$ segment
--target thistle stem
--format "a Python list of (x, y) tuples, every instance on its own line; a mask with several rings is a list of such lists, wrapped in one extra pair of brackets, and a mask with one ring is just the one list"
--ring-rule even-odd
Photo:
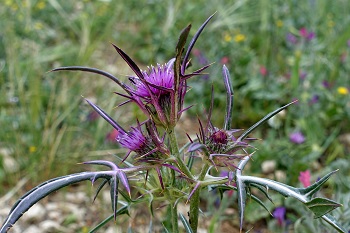
[(180, 156), (179, 149), (176, 136), (174, 130), (172, 129), (170, 130), (168, 130), (167, 133), (169, 137), (170, 147), (171, 153), (175, 156), (176, 160), (176, 162), (179, 168), (188, 178), (193, 179), (195, 179), (194, 178), (190, 171)]
[[(190, 225), (193, 232), (196, 233), (197, 231), (198, 225), (199, 211), (200, 195), (201, 187), (198, 187), (198, 188), (194, 193), (191, 198), (190, 203), (190, 214), (189, 212)], [(201, 181), (204, 180), (205, 176), (207, 173), (210, 166), (206, 163), (205, 164), (202, 169), (197, 181)]]
[(178, 215), (177, 208), (177, 204), (172, 203), (170, 207), (171, 209), (171, 216), (172, 228), (172, 232), (177, 233), (179, 232), (178, 221)]

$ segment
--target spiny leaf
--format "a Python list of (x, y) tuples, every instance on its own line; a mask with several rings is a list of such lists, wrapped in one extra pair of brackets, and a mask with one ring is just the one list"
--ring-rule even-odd
[(186, 233), (193, 233), (193, 232), (189, 223), (184, 215), (180, 213), (179, 215), (180, 219), (183, 224), (186, 231)]
[(118, 196), (118, 187), (119, 179), (116, 177), (112, 177), (114, 178), (110, 179), (110, 194), (111, 198), (112, 208), (114, 215), (114, 220), (116, 220), (117, 214), (116, 216), (117, 212)]
[(104, 178), (108, 179), (111, 178), (111, 174), (100, 172), (81, 172), (83, 173), (78, 173), (56, 178), (45, 182), (37, 186), (28, 192), (15, 203), (14, 207), (13, 207), (4, 223), (0, 229), (0, 232), (3, 233), (7, 232), (26, 211), (36, 203), (40, 201), (43, 198), (47, 196), (51, 193), (66, 186), (86, 180), (95, 180), (99, 178)]
[(116, 122), (106, 113), (100, 108), (94, 104), (90, 101), (86, 99), (85, 99), (92, 108), (101, 116), (118, 131), (126, 133), (126, 131)]
[(205, 27), (211, 19), (215, 14), (214, 12), (205, 22), (204, 22), (195, 34), (193, 38), (192, 38), (190, 42), (187, 50), (183, 61), (182, 63), (181, 70), (181, 74), (184, 75), (184, 73), (189, 56), (195, 44), (201, 33)]
[(244, 213), (246, 201), (246, 188), (244, 182), (243, 183), (239, 176), (236, 175), (236, 180), (237, 190), (238, 196), (237, 194), (238, 202), (239, 218), (240, 228), (240, 232), (242, 232), (244, 216)]
[(82, 71), (86, 72), (95, 73), (106, 77), (118, 84), (121, 88), (122, 87), (129, 95), (130, 93), (128, 89), (124, 83), (120, 82), (118, 78), (107, 72), (94, 68), (78, 66), (71, 66), (67, 67), (62, 67), (56, 68), (50, 71), (50, 72), (63, 71)]
[(343, 206), (342, 205), (332, 200), (331, 200), (324, 198), (317, 197), (306, 203), (304, 204), (315, 214), (315, 218), (317, 218), (321, 217), (331, 211), (341, 206)]
[(225, 86), (227, 99), (226, 102), (226, 113), (224, 125), (224, 129), (226, 130), (230, 130), (231, 128), (232, 115), (233, 105), (233, 90), (232, 83), (229, 72), (226, 66), (224, 64), (223, 69), (223, 78)]
[(273, 203), (273, 202), (269, 194), (268, 194), (266, 189), (262, 186), (257, 184), (251, 183), (249, 185), (254, 187), (260, 190), (266, 197), (270, 201)]
[(328, 214), (326, 214), (322, 216), (322, 219), (326, 221), (328, 223), (339, 232), (344, 233), (348, 233), (348, 231), (343, 228), (332, 215)]
[(306, 188), (303, 188), (297, 189), (300, 193), (311, 199), (312, 195), (316, 193), (321, 187), (330, 177), (332, 175), (339, 170), (335, 170), (327, 174), (316, 182), (310, 186)]
[(144, 78), (142, 73), (140, 69), (132, 59), (121, 49), (117, 46), (113, 44), (112, 45), (123, 59), (124, 59), (129, 66), (139, 78), (143, 80)]
[(104, 179), (102, 183), (101, 183), (97, 189), (93, 199), (93, 201), (94, 203), (98, 195), (102, 189), (105, 185), (106, 184), (107, 184), (109, 180), (108, 179)]
[(193, 152), (198, 150), (202, 150), (207, 153), (209, 153), (209, 152), (206, 146), (203, 144), (196, 142), (192, 143), (188, 148), (188, 152)]
[(278, 109), (270, 113), (263, 118), (248, 129), (237, 139), (237, 141), (241, 141), (245, 139), (250, 133), (262, 124), (278, 113), (297, 101), (294, 101), (290, 103), (286, 105), (285, 105)]
[[(223, 194), (225, 191), (232, 190), (237, 190), (237, 188), (233, 186), (229, 185), (221, 185), (217, 186), (211, 186), (212, 189), (218, 188), (220, 195), (221, 199), (223, 198)], [(252, 199), (253, 200), (258, 204), (264, 208), (270, 215), (272, 215), (271, 213), (264, 203), (256, 196), (252, 194), (250, 194), (250, 196)]]

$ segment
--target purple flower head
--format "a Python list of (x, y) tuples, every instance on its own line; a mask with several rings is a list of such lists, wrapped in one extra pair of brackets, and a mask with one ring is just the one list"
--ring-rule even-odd
[(285, 218), (286, 212), (286, 208), (282, 206), (275, 208), (275, 210), (273, 212), (273, 217), (278, 221), (278, 225), (281, 226), (283, 226), (286, 220)]
[(127, 131), (116, 122), (107, 114), (100, 108), (88, 100), (86, 100), (94, 110), (108, 122), (108, 123), (112, 125), (117, 132), (116, 137), (116, 141), (118, 141), (120, 145), (128, 150), (127, 154), (124, 160), (128, 157), (131, 152), (135, 152), (135, 159), (141, 162), (156, 163), (160, 163), (170, 155), (168, 148), (164, 145), (163, 140), (160, 139), (157, 131), (155, 126), (154, 128), (153, 122), (149, 120), (145, 123), (147, 130), (147, 135), (142, 131), (140, 122), (136, 127), (131, 127), (130, 131)]
[(211, 15), (202, 25), (189, 43), (187, 49), (185, 49), (186, 42), (192, 25), (187, 26), (181, 33), (175, 51), (175, 58), (171, 59), (167, 64), (155, 67), (151, 66), (147, 71), (142, 71), (132, 59), (121, 49), (117, 45), (112, 44), (115, 49), (137, 76), (130, 78), (132, 85), (127, 85), (111, 74), (101, 70), (93, 68), (76, 66), (56, 68), (51, 71), (67, 70), (74, 71), (82, 71), (94, 73), (107, 77), (119, 85), (126, 93), (115, 93), (128, 99), (119, 105), (120, 106), (130, 102), (136, 103), (143, 112), (158, 125), (162, 126), (166, 129), (173, 129), (182, 114), (186, 109), (183, 109), (184, 98), (187, 91), (187, 81), (190, 77), (201, 75), (201, 72), (211, 65), (207, 65), (188, 74), (185, 72), (189, 65), (189, 57), (196, 41), (207, 24), (214, 15)]
[(289, 138), (291, 142), (296, 144), (300, 144), (304, 143), (305, 139), (305, 137), (300, 131), (296, 131), (296, 132), (291, 133), (289, 137)]
[(156, 69), (154, 66), (148, 67), (148, 71), (142, 71), (145, 81), (150, 85), (148, 86), (137, 77), (131, 78), (135, 87), (134, 91), (135, 95), (137, 95), (147, 101), (151, 101), (151, 96), (153, 95), (159, 98), (162, 95), (170, 94), (165, 89), (173, 89), (174, 79), (173, 65), (174, 61), (173, 58), (170, 62), (164, 65), (160, 65), (158, 64)]
[(150, 143), (148, 138), (145, 137), (142, 131), (140, 126), (136, 127), (131, 127), (131, 131), (125, 132), (121, 131), (116, 138), (116, 139), (120, 144), (123, 147), (136, 152), (141, 152), (145, 150)]
[(298, 41), (297, 37), (290, 33), (287, 33), (286, 38), (287, 42), (291, 44), (293, 44), (293, 45), (298, 43)]
[(200, 120), (199, 121), (200, 128), (197, 137), (199, 142), (191, 143), (193, 144), (189, 147), (189, 151), (199, 151), (203, 152), (205, 158), (215, 166), (226, 167), (230, 166), (236, 168), (234, 161), (236, 159), (240, 159), (248, 155), (245, 149), (251, 146), (246, 142), (248, 139), (244, 140), (240, 138), (237, 139), (233, 134), (241, 130), (234, 129), (230, 129), (231, 125), (231, 121), (233, 101), (233, 97), (232, 86), (227, 68), (223, 65), (223, 73), (224, 81), (227, 92), (227, 106), (225, 120), (223, 129), (220, 129), (214, 126), (211, 122), (211, 115), (213, 104), (213, 87), (212, 90), (212, 98), (211, 105), (209, 110), (207, 123), (205, 128)]
[(347, 46), (350, 47), (350, 38), (347, 42)]

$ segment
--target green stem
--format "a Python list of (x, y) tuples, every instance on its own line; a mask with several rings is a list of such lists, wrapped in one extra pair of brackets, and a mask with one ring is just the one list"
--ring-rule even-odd
[[(198, 225), (199, 211), (200, 195), (201, 187), (198, 187), (196, 191), (193, 194), (191, 198), (190, 205), (190, 214), (189, 212), (190, 225), (193, 232), (196, 233), (197, 231)], [(204, 180), (205, 176), (207, 173), (210, 166), (206, 163), (203, 167), (201, 172), (198, 178), (197, 182)]]
[(180, 156), (179, 149), (176, 136), (174, 132), (174, 130), (168, 130), (167, 133), (169, 137), (170, 147), (171, 153), (175, 156), (176, 162), (179, 168), (188, 178), (193, 179), (195, 179), (194, 178), (190, 171)]
[(178, 221), (178, 215), (177, 208), (177, 204), (172, 203), (170, 207), (171, 209), (171, 216), (172, 220), (171, 218), (172, 226), (172, 232), (177, 233), (179, 232)]

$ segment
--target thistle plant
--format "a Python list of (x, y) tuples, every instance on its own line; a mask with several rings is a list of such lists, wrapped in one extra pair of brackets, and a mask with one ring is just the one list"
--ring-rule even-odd
[[(249, 137), (252, 131), (281, 111), (292, 105), (295, 101), (287, 104), (268, 114), (255, 124), (246, 130), (235, 129), (231, 128), (233, 106), (233, 94), (232, 81), (226, 66), (222, 68), (223, 80), (227, 93), (227, 104), (223, 128), (214, 126), (211, 120), (213, 105), (213, 99), (205, 116), (206, 120), (198, 119), (199, 127), (196, 137), (191, 138), (188, 131), (188, 143), (179, 148), (175, 128), (183, 112), (187, 110), (184, 106), (185, 95), (189, 90), (187, 83), (188, 79), (202, 74), (209, 64), (192, 72), (187, 73), (190, 63), (190, 54), (197, 40), (205, 27), (212, 18), (213, 14), (201, 26), (186, 46), (191, 26), (187, 26), (181, 33), (175, 49), (175, 56), (163, 65), (150, 66), (147, 70), (141, 70), (131, 58), (120, 48), (113, 44), (116, 51), (136, 75), (129, 78), (129, 84), (121, 81), (110, 73), (94, 68), (76, 66), (55, 68), (51, 71), (82, 71), (98, 74), (113, 81), (122, 88), (124, 92), (116, 94), (126, 99), (120, 106), (130, 103), (136, 104), (148, 118), (144, 122), (137, 122), (127, 130), (111, 117), (102, 109), (87, 99), (86, 102), (118, 132), (116, 139), (120, 146), (126, 149), (126, 155), (115, 162), (101, 160), (87, 161), (82, 164), (104, 166), (107, 170), (82, 172), (52, 179), (45, 182), (32, 189), (16, 202), (0, 230), (1, 233), (7, 232), (28, 209), (47, 195), (63, 187), (83, 181), (88, 180), (94, 184), (97, 180), (103, 180), (98, 188), (94, 200), (104, 186), (109, 185), (111, 201), (112, 215), (91, 230), (93, 232), (120, 215), (127, 214), (131, 208), (140, 203), (150, 203), (150, 214), (153, 214), (152, 204), (158, 201), (167, 205), (169, 210), (171, 223), (167, 232), (179, 232), (179, 218), (187, 232), (197, 232), (200, 209), (200, 195), (209, 188), (218, 190), (221, 194), (232, 189), (237, 193), (237, 197), (240, 231), (244, 229), (244, 212), (248, 197), (259, 204), (263, 208), (270, 213), (268, 208), (261, 199), (253, 194), (252, 188), (262, 193), (270, 202), (269, 190), (273, 190), (285, 197), (293, 198), (301, 202), (314, 214), (315, 218), (322, 218), (339, 232), (348, 232), (328, 213), (341, 205), (334, 201), (325, 198), (315, 197), (316, 193), (335, 171), (329, 173), (307, 188), (296, 188), (273, 180), (242, 174), (246, 165), (254, 155), (256, 149), (249, 143), (255, 139)], [(188, 208), (188, 217), (178, 213), (177, 207), (181, 202), (186, 203)], [(219, 168), (228, 171), (227, 177), (215, 176)], [(136, 181), (130, 178), (132, 176), (140, 177)], [(143, 193), (135, 198), (136, 193)], [(212, 97), (214, 92), (212, 87)]]

